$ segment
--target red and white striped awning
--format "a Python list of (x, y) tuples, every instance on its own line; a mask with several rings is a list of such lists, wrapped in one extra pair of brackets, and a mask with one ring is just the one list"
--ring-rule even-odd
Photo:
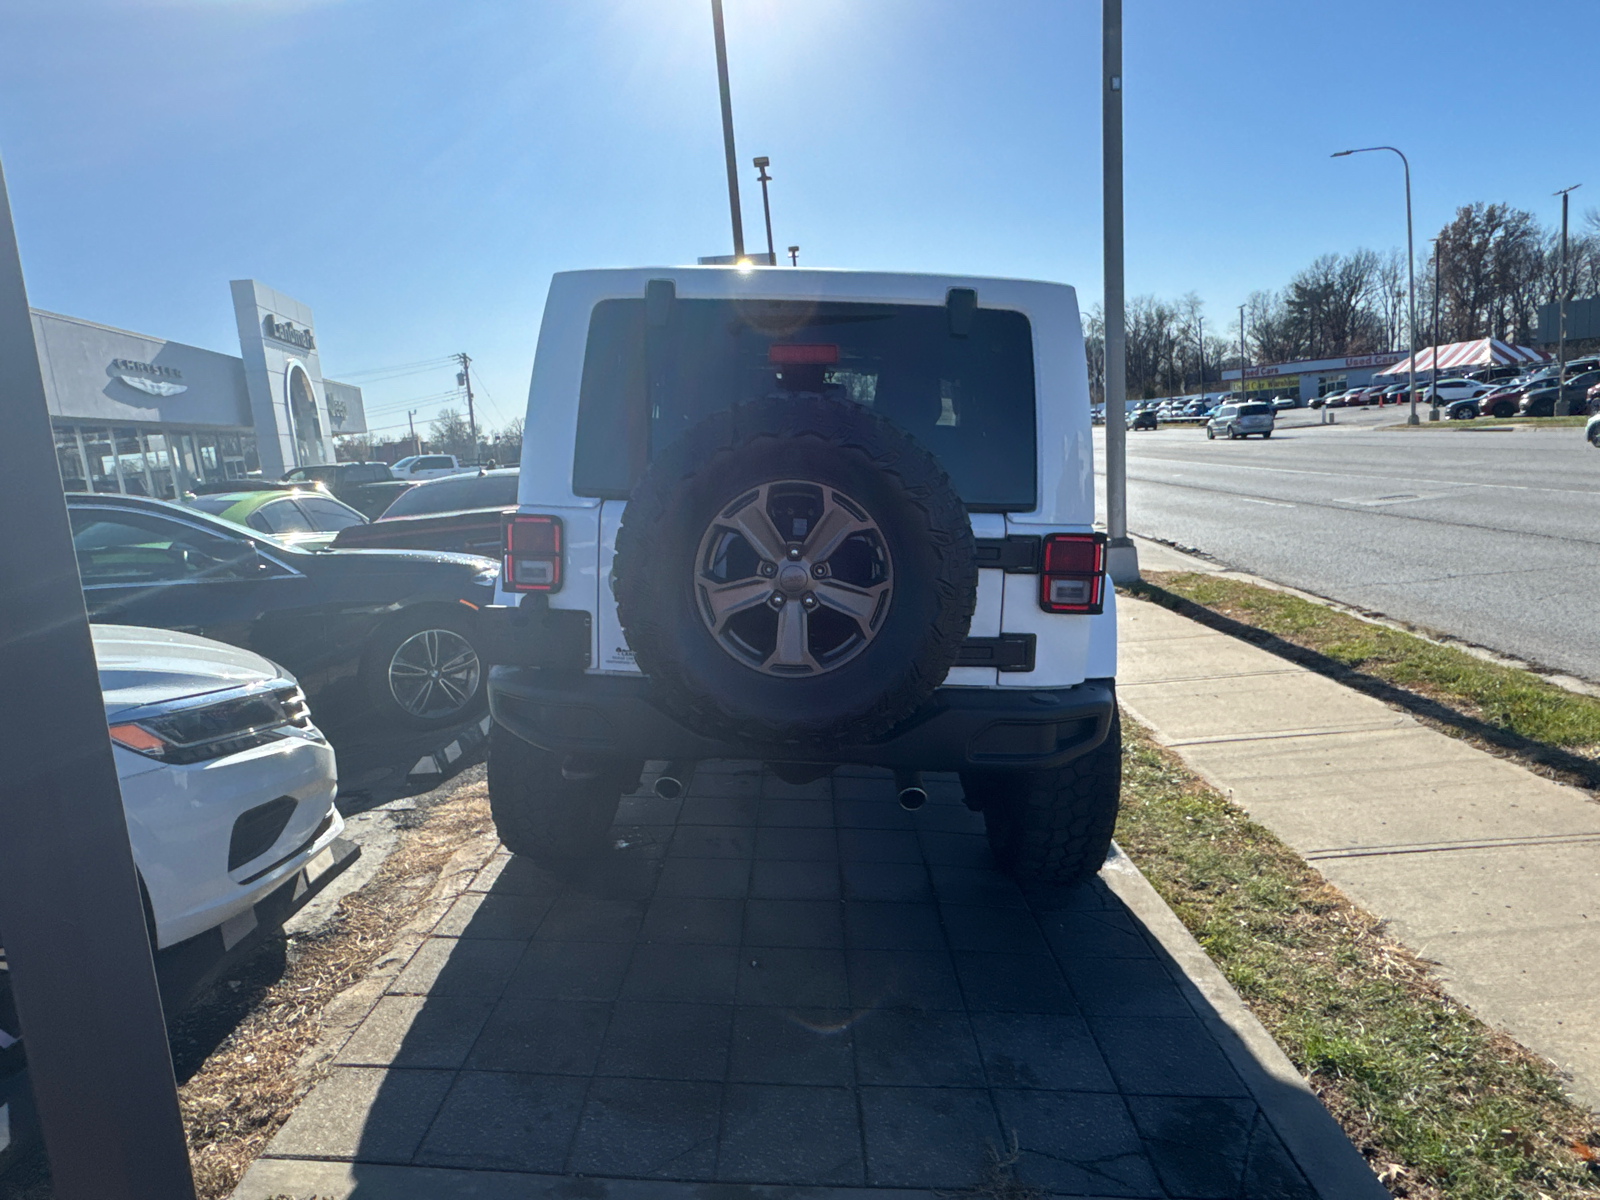
[[(1552, 356), (1538, 349), (1506, 343), (1497, 339), (1487, 338), (1455, 343), (1419, 350), (1415, 356), (1415, 372), (1432, 372), (1435, 368), (1435, 355), (1438, 371), (1453, 370), (1476, 366), (1527, 363), (1531, 364), (1549, 361)], [(1392, 376), (1407, 375), (1412, 369), (1412, 359), (1403, 360), (1374, 374)]]

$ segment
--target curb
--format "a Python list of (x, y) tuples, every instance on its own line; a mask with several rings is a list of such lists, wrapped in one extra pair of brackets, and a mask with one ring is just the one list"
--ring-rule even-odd
[(1226, 1055), (1268, 1122), (1322, 1200), (1391, 1200), (1391, 1196), (1291, 1062), (1176, 915), (1115, 842), (1099, 877), (1135, 916), (1178, 969), (1180, 989)]

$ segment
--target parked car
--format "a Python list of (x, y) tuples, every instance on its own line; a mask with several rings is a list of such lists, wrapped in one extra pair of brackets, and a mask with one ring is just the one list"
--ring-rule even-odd
[(1271, 437), (1274, 427), (1275, 410), (1271, 404), (1263, 401), (1223, 404), (1205, 426), (1207, 439), (1213, 439), (1220, 433), (1231, 439), (1259, 435), (1265, 439)]
[(484, 668), (478, 653), (477, 610), (492, 599), (497, 563), (469, 556), (405, 550), (311, 552), (256, 536), (243, 527), (185, 506), (138, 497), (69, 493), (67, 500), (84, 593), (92, 621), (111, 624), (152, 626), (199, 634), (248, 649), (288, 668), (298, 679), (326, 724), (337, 713), (341, 725), (372, 720), (424, 728), (451, 725), (482, 709)]
[(1276, 412), (1277, 411), (1293, 410), (1301, 406), (1301, 399), (1297, 396), (1279, 396), (1271, 402)]
[(502, 549), (504, 515), (515, 508), (519, 468), (507, 468), (432, 480), (416, 484), (376, 521), (343, 529), (333, 540), (332, 548), (387, 547), (449, 551), (498, 557)]
[(335, 803), (337, 779), (335, 753), (313, 721), (297, 680), (260, 655), (209, 639), (168, 630), (95, 623), (91, 631), (133, 856), (147, 900), (154, 949), (161, 950), (222, 927), (226, 940), (230, 921), (249, 925), (253, 908), (326, 850), (344, 827)]
[(1527, 380), (1520, 377), (1516, 380), (1493, 387), (1486, 393), (1477, 399), (1478, 414), (1503, 419), (1516, 415), (1523, 391), (1528, 384)]
[(326, 548), (341, 530), (367, 525), (367, 517), (329, 494), (296, 489), (290, 492), (257, 491), (196, 496), (186, 502), (188, 506), (269, 536), (279, 543), (309, 550)]
[[(497, 831), (512, 854), (579, 859), (605, 848), (620, 796), (637, 786), (645, 759), (759, 759), (792, 783), (823, 778), (843, 763), (896, 769), (902, 806), (922, 804), (919, 771), (955, 771), (983, 818), (996, 862), (1020, 878), (1062, 887), (1093, 877), (1104, 862), (1117, 809), (1121, 735), (1114, 698), (1116, 601), (1094, 521), (1087, 383), (1071, 288), (1040, 282), (846, 271), (655, 269), (562, 272), (550, 286), (530, 389), (518, 510), (507, 526), (507, 577), (484, 621), (495, 639), (488, 789)], [(853, 404), (829, 363), (876, 378), (874, 405)], [(956, 396), (959, 427), (926, 398)], [(1009, 603), (973, 609), (975, 598), (1003, 588)], [(677, 369), (649, 372), (657, 356)]]
[(1407, 403), (1409, 383), (1401, 382), (1389, 386), (1383, 390), (1379, 401), (1380, 405), (1388, 403)]
[(1585, 413), (1592, 415), (1600, 411), (1600, 382), (1589, 388), (1586, 396)]
[(468, 469), (461, 466), (455, 456), (440, 454), (424, 454), (401, 458), (389, 468), (395, 479), (412, 482), (455, 474)]
[(1323, 398), (1323, 407), (1330, 409), (1346, 408), (1349, 389), (1330, 393)]
[(1158, 426), (1158, 417), (1157, 410), (1152, 408), (1144, 408), (1137, 411), (1129, 426), (1130, 430), (1156, 430)]
[(381, 513), (402, 493), (412, 486), (411, 481), (396, 478), (387, 463), (375, 462), (340, 462), (298, 467), (284, 474), (283, 481), (304, 485), (317, 484), (329, 491), (337, 498), (369, 519), (374, 518)]
[(1559, 385), (1554, 377), (1524, 391), (1519, 404), (1519, 414), (1526, 417), (1546, 417), (1553, 416), (1558, 395), (1566, 399), (1572, 412), (1582, 414), (1587, 403), (1589, 389), (1600, 381), (1600, 370), (1591, 370), (1566, 379), (1564, 385)]
[(1469, 379), (1453, 378), (1418, 385), (1418, 402), (1447, 404), (1461, 399), (1481, 397), (1491, 390), (1487, 384)]
[(1453, 420), (1474, 419), (1480, 416), (1481, 397), (1469, 397), (1454, 401), (1443, 406), (1443, 412), (1446, 419)]

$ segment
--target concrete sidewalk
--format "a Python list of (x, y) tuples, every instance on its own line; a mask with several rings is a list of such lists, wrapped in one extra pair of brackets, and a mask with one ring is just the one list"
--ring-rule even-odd
[(770, 1200), (926, 1200), (983, 1183), (987, 1147), (1015, 1147), (1017, 1178), (1058, 1196), (1273, 1200), (1376, 1200), (1386, 1193), (1326, 1111), (1146, 881), (1117, 853), (1093, 884), (1066, 892), (1026, 893), (998, 871), (955, 777), (928, 777), (930, 803), (914, 814), (898, 808), (888, 772), (845, 769), (808, 785), (789, 785), (752, 763), (703, 763), (684, 799), (625, 798), (608, 854), (558, 873), (501, 853), (439, 901), (411, 940), (386, 957), (329, 1024), (321, 1055), (330, 1069), (244, 1177), (234, 1200), (295, 1196), (392, 1200), (745, 1196)]
[[(1600, 806), (1580, 790), (1555, 783), (1424, 726), (1403, 712), (1263, 650), (1147, 602), (1119, 596), (1119, 697), (1125, 708), (1190, 765), (1369, 911), (1387, 920), (1399, 941), (1437, 966), (1448, 990), (1482, 1017), (1571, 1074), (1570, 1090), (1582, 1104), (1600, 1106)], [(1148, 570), (1216, 570), (1211, 566), (1154, 543), (1140, 542), (1141, 565)]]

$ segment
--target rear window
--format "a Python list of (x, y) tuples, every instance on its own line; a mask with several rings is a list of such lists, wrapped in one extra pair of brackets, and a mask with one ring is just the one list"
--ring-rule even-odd
[(420, 484), (401, 494), (383, 513), (384, 517), (419, 515), (473, 509), (515, 507), (517, 500), (518, 472), (479, 476), (456, 476)]
[(581, 495), (626, 499), (652, 456), (715, 411), (767, 396), (811, 392), (836, 395), (871, 408), (911, 434), (939, 459), (968, 508), (979, 511), (1029, 511), (1036, 507), (1035, 385), (1030, 321), (1020, 313), (980, 308), (974, 313), (968, 337), (953, 336), (945, 306), (830, 302), (675, 300), (664, 327), (647, 327), (644, 300), (604, 300), (593, 311), (580, 392), (580, 415), (574, 467), (574, 491)]
[(1249, 403), (1238, 406), (1238, 416), (1249, 416), (1270, 415), (1274, 413), (1273, 405), (1266, 403)]

